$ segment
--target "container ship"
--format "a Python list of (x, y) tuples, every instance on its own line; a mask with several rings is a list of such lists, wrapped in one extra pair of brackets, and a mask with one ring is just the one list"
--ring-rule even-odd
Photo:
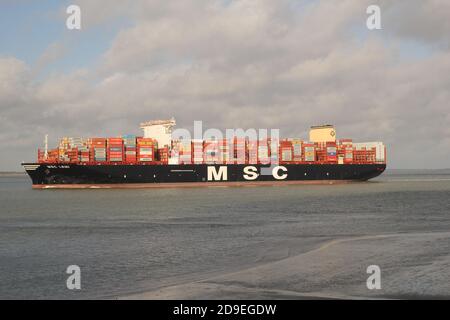
[(65, 137), (61, 139), (57, 148), (49, 149), (46, 136), (44, 149), (38, 149), (37, 162), (22, 164), (32, 181), (32, 187), (38, 189), (65, 188), (132, 188), (188, 186), (218, 186), (280, 184), (323, 183), (330, 184), (338, 182), (365, 181), (381, 174), (386, 169), (386, 146), (381, 142), (355, 142), (351, 139), (337, 139), (335, 127), (331, 125), (312, 126), (309, 133), (309, 140), (294, 138), (276, 139), (272, 138), (256, 139), (238, 135), (227, 139), (172, 139), (172, 132), (176, 123), (173, 118), (168, 120), (159, 120), (142, 123), (141, 127), (144, 131), (142, 136), (128, 135), (106, 138)]

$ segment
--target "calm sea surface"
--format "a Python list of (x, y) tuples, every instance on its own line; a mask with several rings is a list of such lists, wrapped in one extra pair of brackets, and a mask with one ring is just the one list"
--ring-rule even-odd
[[(0, 176), (0, 299), (113, 298), (216, 277), (222, 288), (240, 283), (240, 297), (253, 298), (267, 297), (265, 292), (273, 290), (273, 295), (283, 291), (302, 294), (341, 296), (422, 297), (450, 297), (450, 175), (415, 174), (387, 174), (370, 182), (335, 185), (267, 187), (201, 188), (130, 190), (32, 190), (28, 176)], [(366, 267), (371, 264), (381, 265), (383, 288), (375, 293), (365, 287)], [(81, 269), (81, 290), (71, 291), (66, 288), (66, 267), (77, 264)], [(264, 274), (264, 279), (254, 278), (250, 284), (246, 271)], [(226, 282), (229, 274), (239, 278)], [(347, 239), (343, 242), (332, 242), (340, 239)]]

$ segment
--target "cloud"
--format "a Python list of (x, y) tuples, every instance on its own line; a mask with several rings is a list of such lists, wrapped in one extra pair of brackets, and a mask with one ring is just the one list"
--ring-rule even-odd
[[(450, 79), (450, 54), (445, 44), (446, 19), (439, 17), (432, 22), (437, 34), (432, 34), (429, 24), (422, 25), (420, 31), (413, 31), (412, 21), (428, 21), (433, 19), (427, 10), (417, 12), (406, 7), (406, 2), (379, 2), (382, 7), (383, 31), (365, 31), (366, 7), (371, 1), (344, 0), (338, 3), (329, 1), (193, 1), (179, 1), (137, 1), (112, 6), (106, 1), (79, 1), (83, 13), (97, 13), (100, 21), (126, 16), (134, 21), (132, 25), (120, 31), (96, 68), (65, 74), (54, 73), (37, 82), (30, 67), (16, 58), (0, 58), (1, 144), (22, 146), (14, 152), (30, 159), (34, 159), (34, 150), (46, 132), (55, 137), (66, 135), (114, 135), (131, 132), (139, 133), (138, 123), (147, 120), (175, 116), (180, 126), (189, 127), (196, 120), (203, 120), (205, 127), (230, 128), (281, 128), (282, 136), (300, 136), (305, 138), (310, 124), (335, 123), (339, 136), (359, 140), (385, 140), (389, 147), (390, 167), (448, 167), (450, 140), (448, 107)], [(429, 54), (418, 59), (401, 59), (400, 49), (385, 39), (395, 38), (401, 41), (412, 37), (428, 43), (438, 44)], [(14, 154), (2, 159), (1, 166), (10, 168), (18, 165)], [(437, 9), (441, 3), (430, 0), (431, 7)], [(42, 57), (58, 57), (50, 50)], [(402, 15), (402, 9), (411, 10), (414, 14)]]
[(38, 76), (42, 70), (52, 63), (62, 58), (66, 53), (66, 49), (64, 45), (56, 42), (49, 45), (39, 58), (38, 58), (33, 67), (33, 76)]
[[(20, 103), (24, 95), (28, 94), (27, 93), (28, 82), (27, 75), (28, 69), (25, 63), (17, 59), (12, 57), (4, 58), (0, 57), (0, 101), (1, 105), (4, 105)], [(18, 94), (18, 90), (22, 91), (22, 95)]]
[(104, 69), (116, 71), (134, 72), (147, 68), (153, 68), (161, 65), (186, 62), (205, 61), (216, 66), (236, 69), (250, 63), (277, 63), (276, 67), (287, 59), (291, 61), (310, 55), (324, 54), (340, 40), (346, 28), (356, 15), (358, 9), (363, 12), (363, 6), (354, 1), (343, 1), (339, 7), (326, 2), (321, 2), (317, 5), (307, 7), (306, 12), (291, 10), (292, 1), (233, 1), (227, 5), (208, 1), (202, 6), (196, 5), (191, 2), (183, 1), (184, 5), (171, 7), (163, 12), (163, 15), (142, 21), (131, 28), (121, 31), (104, 57)]
[(385, 28), (387, 28), (394, 34), (401, 38), (411, 39), (422, 42), (429, 45), (436, 46), (441, 46), (448, 49), (450, 45), (450, 2), (445, 0), (429, 0), (425, 1), (419, 0), (402, 0), (395, 1), (395, 5), (390, 4), (386, 6), (387, 8), (385, 16)]

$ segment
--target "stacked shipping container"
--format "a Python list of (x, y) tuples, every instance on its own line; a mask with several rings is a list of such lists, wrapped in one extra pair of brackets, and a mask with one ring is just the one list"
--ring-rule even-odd
[(270, 162), (269, 142), (267, 139), (262, 140), (258, 141), (258, 151), (257, 155), (258, 155), (257, 163), (264, 164), (269, 164)]
[(248, 163), (251, 164), (257, 164), (258, 162), (258, 144), (257, 142), (252, 140), (247, 142), (248, 152)]
[(291, 143), (292, 143), (293, 161), (296, 162), (301, 162), (302, 160), (302, 147), (303, 141), (299, 139), (290, 139)]
[(155, 151), (157, 147), (157, 144), (155, 140), (150, 138), (137, 138), (137, 158), (138, 162), (151, 162), (155, 161)]
[(308, 162), (314, 162), (316, 158), (315, 146), (314, 143), (304, 143), (303, 146), (303, 152), (304, 158), (303, 156), (303, 161)]
[(185, 139), (184, 139), (179, 142), (178, 146), (179, 152), (179, 163), (182, 164), (191, 164), (192, 162), (192, 145), (191, 140)]
[(279, 147), (280, 151), (279, 151), (281, 158), (281, 162), (289, 162), (293, 161), (293, 146), (292, 141), (286, 140), (281, 140), (280, 143)]
[(272, 139), (265, 139), (258, 141), (252, 141), (245, 138), (234, 137), (230, 143), (228, 139), (193, 140), (172, 141), (172, 147), (158, 148), (156, 139), (137, 137), (129, 134), (119, 138), (93, 138), (89, 139), (75, 138), (62, 138), (59, 144), (59, 148), (48, 151), (47, 158), (42, 150), (38, 150), (38, 162), (83, 163), (153, 163), (192, 164), (258, 164), (281, 163), (330, 163), (345, 164), (356, 163), (360, 164), (381, 162), (385, 161), (385, 147), (381, 142), (355, 143), (350, 139), (342, 139), (335, 142), (323, 142), (319, 143), (305, 142), (299, 139), (284, 139), (280, 141)]
[(162, 148), (158, 149), (158, 160), (163, 164), (168, 164), (169, 156), (169, 148), (167, 147)]
[(220, 163), (220, 159), (219, 152), (220, 152), (219, 147), (219, 141), (217, 140), (205, 140), (204, 147), (204, 161), (205, 163), (210, 164)]
[(219, 140), (219, 163), (222, 164), (228, 164), (233, 163), (233, 159), (232, 159), (230, 151), (230, 147), (229, 143), (227, 139), (223, 139)]
[(331, 163), (336, 163), (337, 161), (337, 151), (336, 142), (327, 142), (326, 145), (326, 162)]
[(352, 139), (340, 139), (338, 145), (338, 155), (342, 160), (342, 162), (347, 164), (353, 162), (353, 144)]
[(234, 148), (233, 157), (236, 164), (244, 164), (248, 163), (248, 160), (246, 147), (247, 147), (245, 138), (242, 138), (234, 137), (233, 148)]
[(203, 154), (203, 140), (192, 140), (192, 155), (193, 163), (196, 164), (202, 164), (204, 155)]
[(268, 141), (270, 148), (270, 159), (271, 163), (277, 163), (280, 161), (279, 154), (279, 147), (280, 143), (278, 139), (268, 139)]
[(104, 162), (107, 160), (106, 153), (106, 144), (107, 140), (104, 138), (92, 138), (91, 141), (91, 147), (90, 152), (91, 150), (90, 158), (94, 160), (92, 161), (99, 162)]
[(108, 150), (107, 155), (107, 160), (110, 162), (122, 162), (123, 160), (123, 139), (121, 138), (108, 138), (107, 141), (107, 146)]
[(124, 150), (124, 156), (125, 162), (130, 163), (135, 163), (137, 158), (136, 155), (137, 155), (136, 140), (136, 136), (132, 135), (125, 135), (121, 138), (123, 138)]

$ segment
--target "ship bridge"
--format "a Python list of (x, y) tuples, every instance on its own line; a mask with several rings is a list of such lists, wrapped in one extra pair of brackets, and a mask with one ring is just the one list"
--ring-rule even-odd
[(166, 146), (170, 147), (172, 138), (172, 129), (176, 124), (176, 120), (172, 117), (171, 119), (167, 120), (155, 120), (144, 122), (140, 124), (140, 128), (143, 129), (145, 138), (152, 138), (157, 140), (159, 148)]

